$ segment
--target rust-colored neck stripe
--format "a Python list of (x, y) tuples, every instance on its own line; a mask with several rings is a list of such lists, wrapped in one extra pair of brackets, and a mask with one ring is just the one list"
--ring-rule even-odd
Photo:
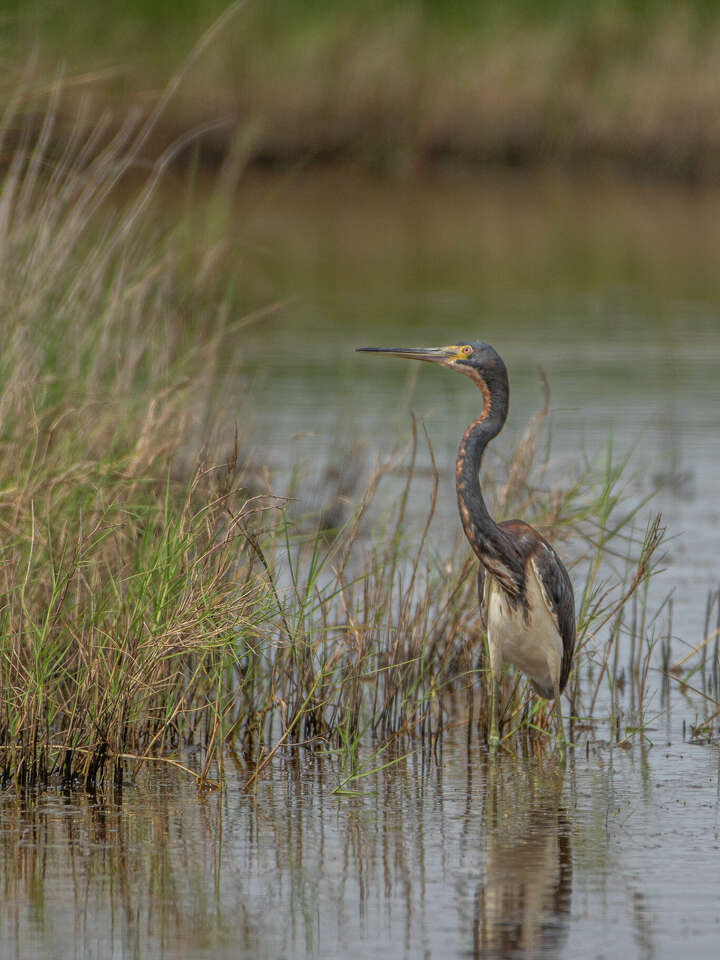
[(486, 420), (490, 414), (491, 410), (492, 400), (490, 390), (484, 378), (477, 372), (470, 368), (466, 375), (470, 377), (476, 384), (482, 393), (483, 399), (483, 407), (480, 416), (471, 422), (467, 428), (463, 436), (460, 447), (461, 456), (464, 453), (465, 443), (469, 435), (475, 427)]
[(466, 456), (466, 450), (467, 442), (473, 430), (476, 427), (487, 419), (491, 410), (491, 394), (486, 382), (480, 374), (469, 368), (467, 374), (478, 386), (483, 396), (483, 408), (480, 416), (470, 423), (462, 436), (458, 451), (456, 463), (456, 483), (460, 482), (463, 467)]

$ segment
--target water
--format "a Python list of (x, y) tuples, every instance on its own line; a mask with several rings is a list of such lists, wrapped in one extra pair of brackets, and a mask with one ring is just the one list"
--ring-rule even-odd
[(47, 794), (0, 806), (0, 864), (3, 880), (0, 920), (2, 957), (425, 957), (673, 957), (681, 950), (695, 958), (716, 957), (720, 925), (716, 872), (720, 840), (717, 753), (658, 736), (655, 745), (625, 751), (598, 746), (570, 761), (564, 773), (553, 761), (499, 759), (493, 766), (477, 747), (467, 748), (464, 736), (448, 738), (439, 764), (417, 755), (357, 784), (365, 796), (338, 799), (330, 794), (344, 774), (334, 759), (312, 759), (302, 751), (275, 765), (252, 798), (245, 795), (231, 775), (225, 794), (199, 799), (192, 784), (154, 772), (117, 800)]
[[(564, 771), (551, 759), (503, 757), (490, 766), (476, 736), (449, 726), (439, 758), (416, 754), (354, 783), (362, 796), (332, 795), (347, 773), (336, 756), (317, 757), (298, 747), (279, 754), (251, 797), (242, 792), (243, 771), (229, 768), (225, 792), (200, 798), (192, 784), (159, 764), (117, 797), (50, 793), (0, 800), (0, 957), (639, 957), (716, 957), (720, 925), (717, 874), (720, 822), (720, 755), (717, 744), (691, 745), (684, 733), (708, 708), (703, 697), (673, 682), (666, 702), (652, 670), (646, 733), (624, 749), (596, 740), (570, 757)], [(544, 368), (552, 390), (552, 462), (556, 477), (573, 470), (583, 456), (601, 457), (611, 435), (618, 455), (632, 449), (630, 494), (638, 497), (657, 487), (656, 501), (673, 536), (658, 591), (675, 591), (674, 658), (702, 638), (707, 590), (718, 587), (720, 351), (720, 194), (580, 181), (448, 178), (395, 188), (350, 177), (294, 177), (249, 182), (234, 212), (238, 281), (251, 307), (271, 297), (286, 301), (273, 316), (245, 329), (242, 365), (231, 369), (227, 408), (249, 431), (257, 459), (270, 459), (280, 489), (299, 464), (309, 479), (331, 465), (352, 462), (361, 475), (374, 454), (408, 441), (410, 409), (426, 420), (443, 478), (434, 537), (453, 536), (457, 528), (451, 469), (458, 437), (478, 411), (479, 397), (465, 378), (355, 354), (351, 347), (367, 343), (425, 345), (482, 337), (497, 346), (510, 369), (512, 398), (510, 422), (495, 444), (499, 458), (542, 402), (536, 365)], [(421, 476), (415, 494), (423, 505), (428, 491)], [(365, 753), (361, 770), (384, 762)]]

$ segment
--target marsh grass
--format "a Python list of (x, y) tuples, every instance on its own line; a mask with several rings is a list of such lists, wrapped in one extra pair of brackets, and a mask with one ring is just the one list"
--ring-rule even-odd
[[(0, 606), (0, 779), (23, 785), (44, 782), (55, 776), (91, 786), (110, 769), (121, 780), (124, 754), (141, 759), (202, 736), (209, 753), (223, 729), (228, 672), (244, 630), (261, 617), (262, 591), (253, 581), (236, 581), (234, 539), (252, 505), (235, 505), (226, 477), (238, 467), (235, 453), (223, 468), (207, 468), (199, 457), (189, 466), (184, 451), (216, 386), (214, 365), (227, 325), (228, 304), (199, 279), (215, 251), (192, 252), (169, 231), (155, 229), (147, 211), (168, 156), (159, 157), (146, 182), (127, 200), (119, 200), (146, 136), (149, 122), (134, 116), (114, 135), (102, 120), (86, 141), (71, 134), (61, 155), (52, 147), (58, 104), (56, 90), (37, 138), (28, 125), (4, 172), (0, 194), (0, 281), (4, 309), (0, 383), (0, 513), (3, 596)], [(8, 131), (18, 119), (11, 106), (0, 129)], [(185, 280), (192, 253), (193, 282)]]
[[(339, 754), (344, 764), (340, 792), (361, 788), (363, 777), (419, 747), (439, 753), (447, 724), (467, 724), (468, 738), (486, 735), (483, 644), (477, 609), (475, 564), (462, 537), (447, 548), (434, 537), (439, 475), (427, 436), (413, 420), (407, 449), (374, 464), (353, 494), (346, 483), (315, 517), (274, 488), (271, 470), (250, 470), (241, 453), (244, 437), (226, 432), (219, 447), (208, 440), (232, 343), (240, 342), (232, 298), (215, 250), (189, 240), (180, 218), (161, 232), (152, 217), (152, 192), (166, 170), (166, 152), (137, 191), (118, 199), (148, 133), (147, 121), (130, 118), (119, 134), (99, 125), (88, 140), (72, 136), (60, 156), (52, 148), (57, 102), (52, 97), (39, 135), (26, 134), (4, 172), (0, 194), (0, 282), (5, 310), (0, 375), (0, 780), (23, 788), (59, 780), (92, 788), (153, 762), (179, 765), (204, 786), (220, 783), (228, 763), (236, 765), (250, 790), (277, 753), (310, 747)], [(654, 641), (644, 592), (660, 555), (663, 531), (658, 517), (645, 528), (639, 518), (647, 507), (624, 489), (625, 463), (583, 463), (559, 481), (547, 447), (537, 456), (548, 408), (547, 400), (506, 462), (483, 478), (497, 516), (519, 515), (534, 523), (571, 559), (578, 600), (578, 647), (568, 700), (575, 736), (595, 723), (600, 700), (605, 721), (619, 718), (619, 636), (632, 637), (630, 671), (641, 716)], [(504, 679), (503, 749), (540, 752), (551, 746), (555, 722), (548, 703), (532, 696), (521, 677)], [(358, 767), (359, 746), (373, 750), (371, 766)], [(418, 471), (419, 452), (426, 449), (429, 471)], [(418, 525), (416, 504), (428, 504)]]
[(694, 721), (690, 723), (690, 740), (697, 744), (717, 743), (720, 732), (720, 589), (709, 590), (707, 597), (703, 637), (671, 665), (669, 649), (663, 652), (663, 668), (667, 686), (674, 682), (684, 694), (692, 694), (704, 707), (704, 717), (695, 712)]

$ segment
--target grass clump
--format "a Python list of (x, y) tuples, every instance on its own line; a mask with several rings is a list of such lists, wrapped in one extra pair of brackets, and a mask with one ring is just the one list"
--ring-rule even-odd
[[(0, 282), (4, 311), (4, 347), (0, 361), (0, 563), (3, 587), (0, 610), (0, 781), (29, 786), (56, 776), (92, 786), (112, 768), (115, 781), (121, 781), (123, 754), (144, 757), (197, 741), (205, 750), (200, 780), (223, 728), (230, 666), (237, 661), (240, 637), (262, 617), (263, 591), (250, 579), (239, 580), (234, 540), (253, 507), (236, 501), (230, 476), (241, 468), (234, 453), (223, 467), (210, 469), (184, 452), (209, 396), (228, 306), (197, 279), (203, 258), (194, 259), (193, 281), (185, 280), (187, 249), (169, 232), (154, 230), (145, 212), (163, 164), (162, 157), (141, 189), (124, 202), (117, 199), (144, 139), (142, 124), (129, 120), (122, 133), (111, 137), (101, 123), (88, 140), (70, 138), (62, 155), (53, 152), (52, 136), (57, 104), (51, 101), (39, 136), (27, 133), (4, 172), (0, 186)], [(11, 128), (16, 115), (7, 114), (2, 129)]]

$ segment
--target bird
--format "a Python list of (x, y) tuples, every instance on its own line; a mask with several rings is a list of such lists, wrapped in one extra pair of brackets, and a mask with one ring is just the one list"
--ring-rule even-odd
[(434, 363), (469, 377), (481, 391), (483, 403), (480, 415), (469, 424), (460, 441), (456, 462), (456, 493), (461, 522), (466, 537), (479, 562), (477, 582), (481, 617), (486, 634), (489, 659), (488, 690), (490, 705), (489, 749), (494, 754), (499, 744), (497, 713), (498, 689), (505, 661), (523, 672), (539, 697), (555, 701), (558, 746), (562, 751), (566, 746), (560, 699), (571, 670), (576, 634), (574, 593), (569, 573), (551, 544), (532, 526), (518, 518), (497, 523), (489, 513), (480, 484), (480, 468), (485, 449), (504, 427), (509, 409), (509, 381), (506, 365), (495, 349), (485, 342), (471, 341), (440, 347), (410, 348), (358, 347), (357, 351)]

